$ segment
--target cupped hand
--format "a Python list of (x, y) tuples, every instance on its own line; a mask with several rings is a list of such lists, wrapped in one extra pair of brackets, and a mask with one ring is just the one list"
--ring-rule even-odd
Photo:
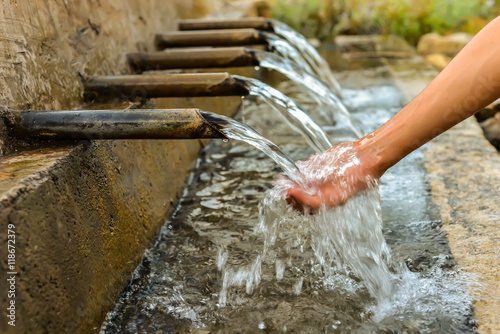
[(307, 161), (302, 161), (297, 163), (303, 174), (303, 179), (299, 180), (288, 188), (286, 198), (288, 203), (293, 205), (297, 209), (304, 212), (306, 208), (316, 210), (322, 206), (331, 207), (343, 204), (350, 198), (361, 191), (377, 184), (378, 180), (374, 161), (363, 153), (358, 142), (343, 143), (332, 148), (325, 152), (313, 155)]

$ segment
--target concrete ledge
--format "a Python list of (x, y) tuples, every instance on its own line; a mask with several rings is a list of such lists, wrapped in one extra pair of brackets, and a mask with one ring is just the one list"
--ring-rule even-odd
[(472, 290), (477, 299), (475, 306), (475, 317), (478, 321), (480, 333), (495, 333), (500, 327), (500, 270), (500, 236), (499, 232), (500, 212), (500, 157), (497, 151), (484, 137), (483, 132), (473, 117), (464, 122), (432, 141), (427, 150), (425, 166), (431, 175), (432, 199), (438, 205), (443, 223), (443, 229), (447, 234), (451, 250), (461, 268), (476, 275), (482, 286)]
[[(2, 160), (0, 171), (3, 178), (0, 182), (2, 190), (0, 218), (3, 227), (12, 224), (16, 233), (16, 327), (14, 331), (2, 321), (2, 332), (30, 333), (39, 332), (61, 333), (89, 332), (98, 326), (142, 254), (144, 249), (162, 224), (164, 215), (176, 198), (176, 190), (181, 187), (200, 146), (196, 141), (177, 143), (169, 141), (112, 141), (101, 144), (93, 143), (70, 148), (48, 149), (25, 152)], [(2, 293), (2, 308), (6, 309), (7, 295)], [(3, 232), (0, 238), (1, 245), (7, 245), (6, 236)], [(7, 291), (6, 281), (2, 279), (1, 291)], [(2, 260), (7, 258), (6, 250), (2, 246)], [(152, 154), (159, 155), (159, 159), (150, 158)], [(10, 271), (3, 264), (2, 272)]]

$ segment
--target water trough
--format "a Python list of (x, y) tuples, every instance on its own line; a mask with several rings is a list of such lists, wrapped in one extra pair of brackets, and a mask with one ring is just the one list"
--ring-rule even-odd
[[(324, 265), (310, 260), (317, 248), (309, 249), (308, 235), (300, 232), (310, 221), (297, 219), (303, 224), (297, 224), (290, 212), (277, 211), (275, 221), (283, 217), (285, 226), (257, 223), (256, 203), (262, 198), (263, 189), (269, 189), (273, 173), (258, 164), (261, 158), (238, 146), (225, 147), (219, 141), (205, 150), (186, 190), (175, 212), (167, 221), (159, 239), (138, 270), (141, 274), (122, 298), (102, 329), (106, 333), (125, 331), (135, 326), (145, 328), (161, 327), (167, 330), (189, 331), (199, 327), (214, 331), (261, 330), (285, 332), (291, 329), (303, 332), (381, 331), (408, 328), (414, 331), (439, 329), (443, 332), (474, 332), (470, 297), (467, 293), (467, 280), (453, 269), (456, 264), (439, 229), (440, 223), (429, 209), (426, 179), (421, 165), (422, 149), (388, 175), (381, 189), (389, 204), (382, 208), (385, 219), (384, 233), (395, 253), (408, 262), (389, 265), (395, 279), (388, 284), (388, 294), (374, 303), (368, 292), (358, 285), (363, 279), (351, 279), (352, 271), (342, 277), (324, 274)], [(365, 91), (349, 90), (347, 99), (365, 122), (373, 128), (402, 105), (401, 93), (393, 87), (367, 87)], [(254, 110), (247, 119), (253, 126), (261, 123), (276, 124), (276, 120), (262, 111)], [(304, 149), (286, 133), (280, 140), (296, 158)], [(264, 262), (264, 253), (255, 249), (255, 243), (262, 242), (264, 250), (275, 237), (284, 248), (277, 247)], [(355, 267), (362, 262), (370, 267), (370, 257), (351, 261), (347, 266)], [(311, 237), (320, 239), (325, 236), (327, 227)], [(404, 187), (411, 191), (412, 201), (405, 200)], [(351, 206), (352, 211), (363, 217), (366, 212)], [(235, 184), (242, 185), (243, 189), (240, 195)], [(374, 274), (371, 278), (376, 283), (381, 278)], [(299, 233), (298, 241), (286, 244), (295, 237)], [(141, 305), (142, 313), (135, 311), (136, 305)], [(364, 240), (364, 245), (370, 246), (370, 240)], [(337, 229), (333, 234), (343, 236)], [(256, 233), (249, 232), (257, 225)]]

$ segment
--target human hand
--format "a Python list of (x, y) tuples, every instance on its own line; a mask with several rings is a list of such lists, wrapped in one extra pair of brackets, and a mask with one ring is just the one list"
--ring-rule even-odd
[(379, 177), (376, 166), (375, 159), (368, 157), (360, 148), (359, 142), (343, 143), (332, 148), (325, 152), (313, 155), (308, 160), (298, 162), (297, 164), (302, 172), (304, 177), (296, 183), (288, 181), (288, 189), (286, 193), (286, 201), (297, 209), (303, 212), (310, 209), (316, 210), (322, 206), (331, 207), (343, 204), (350, 198), (359, 192), (365, 189), (376, 185)]

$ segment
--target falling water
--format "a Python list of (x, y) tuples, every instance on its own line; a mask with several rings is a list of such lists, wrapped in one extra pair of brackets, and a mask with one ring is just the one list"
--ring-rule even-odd
[[(293, 81), (303, 85), (315, 100), (320, 104), (325, 104), (340, 111), (344, 118), (348, 126), (358, 138), (362, 136), (360, 130), (355, 127), (352, 121), (351, 115), (341, 100), (334, 94), (330, 90), (325, 84), (316, 78), (288, 59), (270, 52), (254, 50), (254, 53), (259, 62), (259, 67), (275, 70), (283, 74)], [(323, 115), (325, 118), (330, 119), (329, 115)]]
[[(289, 181), (282, 178), (268, 194), (260, 205), (259, 225), (256, 232), (262, 234), (264, 239), (264, 246), (261, 252), (250, 265), (235, 268), (226, 266), (224, 253), (218, 257), (218, 266), (223, 272), (223, 284), (219, 299), (220, 305), (226, 305), (228, 296), (228, 289), (232, 286), (246, 286), (246, 292), (250, 294), (261, 282), (261, 274), (262, 260), (275, 261), (277, 281), (282, 278), (286, 267), (297, 268), (308, 273), (309, 277), (302, 276), (298, 278), (297, 284), (294, 288), (296, 294), (300, 293), (300, 286), (305, 278), (317, 277), (326, 285), (342, 282), (343, 285), (356, 285), (352, 278), (357, 277), (367, 289), (373, 298), (380, 302), (390, 297), (398, 278), (390, 272), (389, 268), (393, 266), (389, 250), (382, 232), (382, 218), (379, 194), (373, 179), (363, 181), (372, 189), (363, 191), (345, 204), (332, 209), (323, 207), (313, 216), (305, 215), (295, 212), (285, 202), (287, 189), (294, 185)], [(347, 144), (334, 150), (316, 154), (307, 161), (298, 163), (302, 174), (301, 187), (309, 193), (318, 192), (315, 185), (326, 181), (338, 184), (337, 191), (341, 194), (348, 192), (350, 184), (344, 180), (354, 177), (349, 173), (349, 169), (359, 167), (361, 163), (352, 147)], [(294, 261), (293, 249), (300, 249), (300, 253), (313, 252), (315, 260), (311, 262)], [(314, 272), (308, 272), (306, 267), (318, 265)]]
[(269, 45), (272, 47), (285, 58), (296, 63), (304, 71), (312, 75), (316, 75), (326, 82), (330, 83), (331, 87), (340, 98), (342, 95), (342, 91), (340, 85), (336, 82), (334, 78), (325, 73), (332, 73), (328, 68), (328, 72), (321, 70), (315, 62), (311, 61), (307, 61), (306, 58), (310, 58), (307, 53), (300, 52), (293, 46), (287, 41), (271, 33), (261, 32), (267, 39)]
[(279, 21), (273, 21), (273, 25), (275, 33), (281, 36), (293, 45), (300, 51), (315, 70), (317, 74), (327, 82), (331, 84), (340, 97), (342, 96), (342, 87), (334, 77), (328, 64), (323, 57), (321, 57), (313, 46), (300, 34), (284, 23)]
[(256, 96), (261, 98), (284, 118), (294, 130), (304, 136), (311, 145), (319, 151), (323, 151), (327, 150), (333, 146), (324, 131), (312, 120), (310, 116), (289, 98), (277, 90), (255, 79), (234, 75), (234, 79), (243, 83), (249, 91), (249, 95)]
[(201, 115), (214, 127), (228, 138), (243, 141), (257, 148), (277, 163), (290, 178), (290, 179), (298, 181), (301, 177), (300, 171), (291, 158), (283, 152), (280, 148), (270, 141), (262, 136), (252, 129), (244, 124), (236, 121), (231, 118), (221, 115), (200, 111)]

